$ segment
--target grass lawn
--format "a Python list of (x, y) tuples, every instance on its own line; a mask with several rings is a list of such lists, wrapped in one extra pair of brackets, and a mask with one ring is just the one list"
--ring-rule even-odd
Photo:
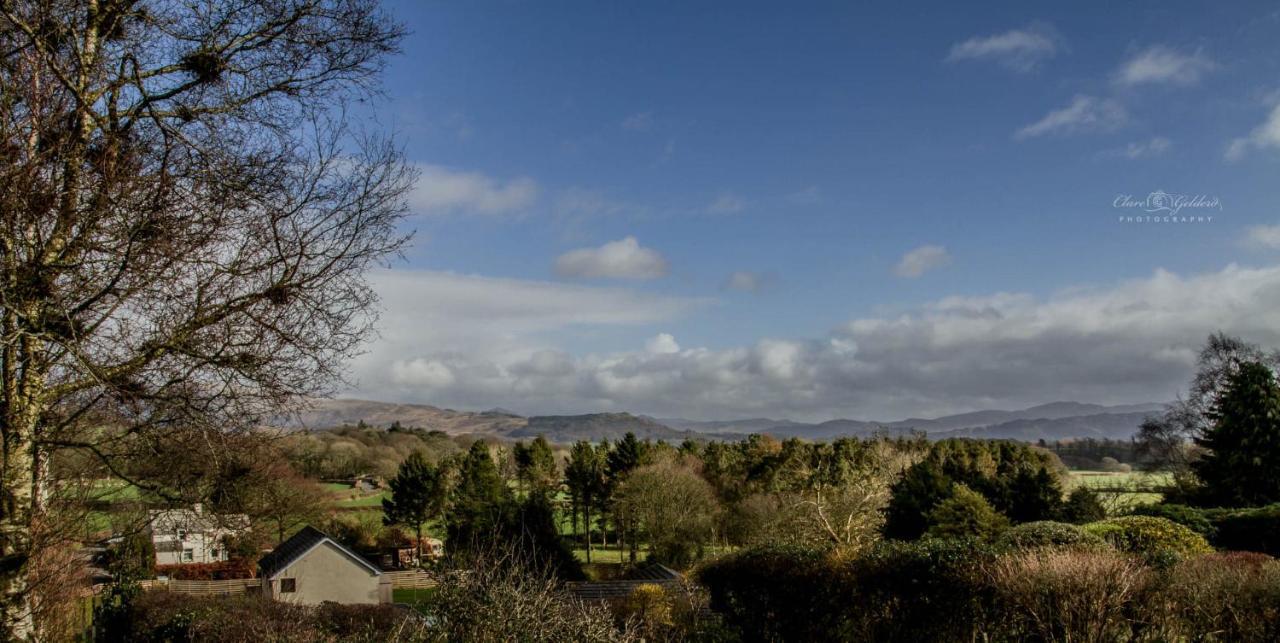
[(437, 591), (436, 588), (402, 588), (398, 589), (393, 589), (393, 602), (407, 604), (416, 608), (429, 601)]
[(1160, 489), (1172, 483), (1172, 476), (1166, 472), (1115, 472), (1078, 470), (1070, 472), (1069, 483), (1071, 487), (1086, 486), (1096, 491), (1102, 498), (1104, 503), (1109, 509), (1118, 510), (1141, 504), (1158, 503), (1163, 497)]
[(340, 507), (375, 507), (380, 509), (382, 505), (382, 499), (390, 497), (390, 491), (383, 491), (373, 495), (354, 498), (348, 498), (336, 501), (335, 506)]

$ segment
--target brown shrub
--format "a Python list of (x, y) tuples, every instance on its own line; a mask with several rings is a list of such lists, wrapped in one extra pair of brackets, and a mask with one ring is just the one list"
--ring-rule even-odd
[(233, 560), (210, 563), (195, 563), (172, 565), (156, 565), (154, 573), (178, 580), (219, 580), (248, 579), (256, 577), (256, 562), (246, 559)]
[(1280, 641), (1280, 562), (1264, 554), (1233, 552), (1207, 555), (1183, 561), (1170, 570), (1145, 603), (1148, 609), (1152, 637), (1167, 640), (1210, 641)]
[(1042, 549), (1012, 554), (999, 558), (988, 566), (987, 573), (995, 593), (997, 615), (988, 625), (995, 639), (1005, 637), (1017, 640), (1069, 641), (1079, 643), (1127, 640), (1131, 629), (1127, 616), (1135, 599), (1146, 584), (1149, 573), (1138, 561), (1115, 553)]

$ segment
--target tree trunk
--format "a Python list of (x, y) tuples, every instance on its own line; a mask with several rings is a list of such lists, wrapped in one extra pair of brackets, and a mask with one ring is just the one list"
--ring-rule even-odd
[(9, 407), (4, 419), (3, 436), (3, 473), (0, 477), (0, 558), (0, 606), (3, 610), (3, 622), (0, 626), (0, 638), (7, 640), (35, 640), (35, 631), (30, 602), (28, 575), (32, 548), (32, 528), (36, 491), (34, 447), (32, 440), (36, 413), (15, 396), (8, 398)]
[(422, 523), (416, 523), (416, 537), (417, 559), (417, 564), (420, 568), (422, 565)]
[(592, 561), (592, 541), (591, 534), (590, 511), (590, 504), (584, 504), (584, 516), (586, 543), (586, 561), (589, 565)]

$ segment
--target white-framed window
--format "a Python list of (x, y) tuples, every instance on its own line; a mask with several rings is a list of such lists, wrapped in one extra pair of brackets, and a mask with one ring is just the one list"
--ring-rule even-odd
[(182, 562), (190, 562), (194, 561), (194, 550), (188, 548), (182, 550)]
[(280, 580), (280, 593), (293, 593), (297, 591), (297, 584), (295, 578), (286, 578)]
[(176, 529), (177, 538), (180, 540), (185, 540), (187, 537), (187, 530), (183, 529)]
[(220, 558), (220, 550), (216, 548), (210, 550), (210, 557), (216, 560)]

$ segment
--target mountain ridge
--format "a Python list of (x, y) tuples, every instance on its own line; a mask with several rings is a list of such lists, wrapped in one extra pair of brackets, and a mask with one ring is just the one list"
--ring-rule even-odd
[(696, 421), (679, 418), (659, 418), (622, 412), (532, 416), (524, 417), (499, 408), (483, 411), (463, 411), (424, 404), (397, 403), (351, 399), (311, 399), (311, 407), (294, 418), (279, 418), (276, 424), (286, 428), (325, 429), (364, 423), (375, 426), (387, 426), (395, 422), (456, 435), (473, 434), (524, 440), (541, 434), (555, 442), (615, 439), (630, 431), (643, 438), (677, 441), (691, 436), (734, 440), (751, 433), (766, 433), (779, 438), (822, 440), (846, 436), (864, 437), (875, 434), (901, 435), (920, 431), (932, 438), (973, 437), (1029, 440), (1083, 438), (1126, 439), (1134, 434), (1145, 416), (1159, 411), (1166, 405), (1153, 403), (1106, 406), (1069, 401), (1052, 402), (1018, 410), (988, 409), (933, 418), (914, 418), (885, 422), (839, 418), (816, 423), (760, 417), (729, 420)]

